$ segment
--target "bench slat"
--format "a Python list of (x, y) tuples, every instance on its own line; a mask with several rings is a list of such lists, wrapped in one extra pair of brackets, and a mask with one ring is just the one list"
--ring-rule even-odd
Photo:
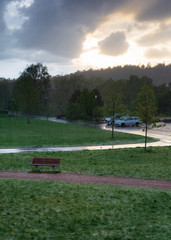
[(36, 166), (36, 171), (38, 171), (38, 166), (49, 166), (53, 167), (53, 171), (54, 171), (54, 167), (57, 166), (61, 165), (60, 164), (60, 159), (58, 158), (33, 158), (32, 163), (30, 165)]
[(61, 164), (31, 164), (29, 165), (36, 166), (59, 166)]
[(33, 158), (32, 164), (36, 165), (34, 164), (38, 165), (39, 163), (40, 165), (44, 164), (45, 165), (46, 164), (55, 165), (53, 164), (57, 165), (55, 164), (59, 165), (60, 163), (60, 159), (50, 158)]

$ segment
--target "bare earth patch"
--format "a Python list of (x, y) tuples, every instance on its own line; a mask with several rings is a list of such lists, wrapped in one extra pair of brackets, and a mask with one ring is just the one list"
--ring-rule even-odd
[(146, 188), (171, 189), (171, 181), (162, 180), (134, 178), (122, 177), (104, 176), (90, 175), (75, 173), (39, 173), (27, 172), (7, 171), (0, 171), (0, 178), (17, 179), (38, 180), (56, 181), (65, 182), (79, 183), (90, 184), (106, 184), (122, 186), (130, 186)]

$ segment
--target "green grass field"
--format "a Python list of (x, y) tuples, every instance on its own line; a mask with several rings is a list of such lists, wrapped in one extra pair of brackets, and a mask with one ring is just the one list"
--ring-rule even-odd
[(170, 225), (169, 204), (171, 192), (162, 190), (144, 189), (98, 185), (76, 184), (54, 182), (40, 181), (16, 180), (8, 180), (0, 179), (0, 194), (1, 198), (0, 209), (1, 222), (0, 223), (0, 231), (1, 239), (6, 240), (40, 239), (45, 240), (55, 239), (60, 240), (151, 240), (166, 240), (170, 239), (169, 230)]
[[(60, 168), (56, 168), (57, 171), (66, 172), (73, 172), (89, 174), (102, 175), (124, 176), (157, 179), (171, 179), (170, 171), (171, 155), (171, 147), (157, 147), (153, 148), (149, 148), (147, 153), (143, 148), (127, 149), (103, 150), (90, 151), (86, 150), (85, 151), (63, 152), (30, 152), (10, 154), (0, 154), (0, 170), (27, 171), (31, 171), (36, 169), (29, 165), (29, 161), (34, 157), (57, 157), (61, 158), (61, 164)], [(40, 167), (39, 169), (42, 171), (51, 171), (51, 167)]]
[[(1, 133), (0, 142), (0, 148), (5, 148), (28, 147), (63, 146), (77, 146), (94, 145), (103, 144), (101, 145), (110, 144), (114, 144), (135, 143), (144, 142), (144, 137), (136, 135), (123, 133), (115, 132), (115, 137), (113, 140), (111, 137), (111, 132), (99, 129), (69, 124), (58, 123), (40, 120), (36, 120), (32, 119), (31, 124), (27, 124), (26, 119), (21, 117), (17, 117), (17, 119), (10, 119), (6, 116), (0, 114), (0, 135)], [(149, 137), (148, 141), (153, 141), (155, 140)]]
[[(166, 190), (148, 189), (129, 187), (122, 187), (106, 185), (97, 185), (79, 184), (45, 181), (16, 180), (0, 179), (0, 239), (7, 240), (49, 240), (53, 239), (58, 240), (166, 240), (171, 239), (170, 228), (170, 206), (171, 192)], [(0, 170), (12, 171), (34, 171), (34, 168), (29, 165), (29, 161), (34, 157), (61, 157), (61, 165), (57, 171), (64, 172), (73, 172), (90, 174), (105, 175), (139, 177), (153, 179), (161, 179), (170, 180), (170, 174), (171, 147), (157, 147), (155, 148), (149, 148), (146, 153), (143, 148), (127, 149), (118, 149), (91, 151), (63, 152), (28, 152), (12, 154), (0, 154)], [(114, 142), (112, 142), (110, 132), (91, 128), (72, 125), (60, 124), (44, 121), (32, 120), (29, 126), (24, 118), (12, 119), (4, 118), (0, 115), (0, 130), (1, 134), (0, 143), (0, 148), (5, 147), (24, 147), (57, 146), (107, 144), (113, 143), (118, 144), (130, 142), (143, 142), (144, 138), (140, 136), (118, 133), (116, 134)], [(39, 170), (48, 173), (52, 168), (44, 167)]]

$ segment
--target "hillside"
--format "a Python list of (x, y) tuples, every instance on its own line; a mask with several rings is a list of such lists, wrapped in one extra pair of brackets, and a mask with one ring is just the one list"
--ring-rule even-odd
[(124, 67), (119, 66), (111, 68), (95, 70), (91, 69), (86, 71), (79, 71), (75, 73), (80, 75), (80, 74), (89, 79), (90, 78), (97, 78), (108, 79), (110, 78), (114, 80), (125, 79), (129, 79), (130, 74), (131, 75), (136, 75), (139, 77), (146, 76), (152, 79), (154, 85), (160, 85), (164, 83), (168, 84), (171, 83), (171, 64), (167, 65), (163, 64), (159, 64), (154, 67), (146, 66), (148, 67), (142, 66), (138, 66), (128, 65), (122, 66)]

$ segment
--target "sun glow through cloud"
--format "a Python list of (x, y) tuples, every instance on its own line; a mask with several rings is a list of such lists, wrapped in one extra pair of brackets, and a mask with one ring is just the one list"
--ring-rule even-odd
[[(147, 36), (154, 33), (161, 27), (159, 22), (157, 25), (156, 22), (142, 23), (138, 24), (132, 16), (124, 16), (121, 14), (115, 14), (113, 17), (113, 15), (97, 29), (91, 34), (89, 34), (83, 44), (83, 52), (80, 57), (80, 63), (85, 66), (90, 66), (95, 69), (100, 68), (104, 68), (111, 67), (119, 65), (123, 66), (124, 65), (146, 65), (150, 63), (152, 66), (156, 64), (161, 61), (160, 56), (165, 56), (165, 63), (170, 63), (170, 54), (167, 60), (166, 49), (161, 43), (156, 45), (158, 47), (155, 49), (151, 48), (149, 52), (147, 46), (141, 46), (137, 43), (138, 39), (144, 38), (142, 36)], [(129, 47), (128, 47), (127, 51), (119, 56), (111, 56), (102, 54), (99, 48), (98, 43), (100, 41), (111, 33), (113, 30), (116, 32), (121, 29), (125, 33), (128, 43)], [(171, 49), (171, 42), (167, 45), (168, 53), (170, 53)], [(156, 58), (150, 58), (152, 52)], [(120, 20), (118, 23), (118, 18)]]
[[(56, 67), (56, 74), (67, 74), (78, 70), (82, 70), (112, 67), (119, 65), (147, 65), (149, 62), (152, 66), (159, 63), (171, 64), (171, 1), (167, 0), (148, 0), (140, 1), (136, 0), (122, 1), (115, 0), (109, 1), (103, 0), (93, 1), (87, 0), (82, 2), (77, 0), (70, 1), (66, 0), (0, 0), (0, 60), (1, 66), (11, 67), (12, 61), (14, 65), (11, 69), (15, 69), (15, 62), (18, 67), (21, 63), (21, 72), (23, 64), (41, 62), (47, 65), (54, 72)], [(19, 72), (11, 71), (5, 71), (2, 68), (1, 73), (6, 77), (17, 76)]]

